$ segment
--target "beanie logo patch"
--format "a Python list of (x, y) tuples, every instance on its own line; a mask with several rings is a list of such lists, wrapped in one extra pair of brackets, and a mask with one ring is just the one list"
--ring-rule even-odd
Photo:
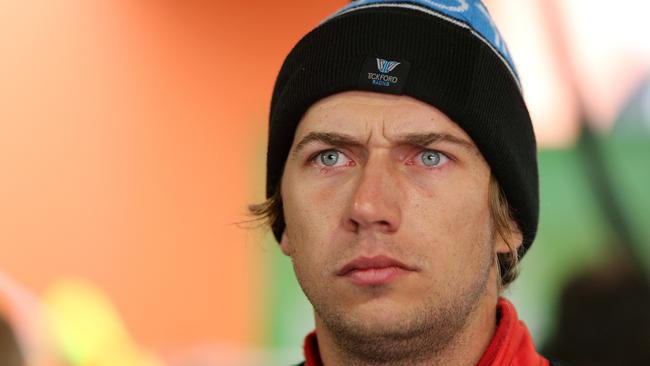
[(382, 73), (387, 74), (394, 70), (400, 63), (401, 62), (392, 61), (388, 61), (383, 59), (377, 58), (377, 62), (378, 70)]
[(358, 89), (395, 94), (402, 94), (410, 68), (410, 63), (406, 61), (387, 60), (383, 58), (371, 56), (366, 58), (362, 69), (360, 73)]

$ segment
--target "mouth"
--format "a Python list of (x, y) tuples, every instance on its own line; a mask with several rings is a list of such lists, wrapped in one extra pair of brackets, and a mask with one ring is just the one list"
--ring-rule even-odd
[(417, 269), (409, 266), (395, 259), (383, 255), (371, 257), (359, 257), (353, 260), (342, 267), (336, 275), (348, 279), (353, 283), (360, 286), (379, 286), (388, 284), (417, 270)]

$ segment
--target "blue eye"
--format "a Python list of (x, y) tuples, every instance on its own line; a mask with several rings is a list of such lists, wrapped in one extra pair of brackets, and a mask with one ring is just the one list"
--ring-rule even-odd
[(443, 164), (447, 162), (449, 158), (444, 154), (440, 152), (432, 150), (426, 150), (421, 153), (420, 158), (423, 164), (428, 167), (436, 167)]
[(433, 167), (438, 165), (441, 159), (439, 153), (434, 151), (427, 151), (423, 153), (422, 152), (421, 159), (424, 165), (428, 166)]
[(320, 160), (321, 163), (326, 166), (334, 166), (339, 161), (340, 157), (340, 152), (335, 150), (329, 150), (322, 152), (319, 154)]

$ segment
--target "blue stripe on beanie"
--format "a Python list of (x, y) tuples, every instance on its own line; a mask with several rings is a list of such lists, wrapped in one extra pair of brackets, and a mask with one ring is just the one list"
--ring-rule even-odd
[(508, 50), (507, 46), (486, 8), (481, 1), (477, 0), (356, 0), (341, 9), (325, 20), (325, 22), (340, 15), (357, 10), (373, 7), (399, 7), (408, 8), (421, 11), (435, 16), (439, 16), (457, 25), (467, 28), (489, 45), (507, 65), (510, 71), (520, 87), (520, 82), (516, 68)]

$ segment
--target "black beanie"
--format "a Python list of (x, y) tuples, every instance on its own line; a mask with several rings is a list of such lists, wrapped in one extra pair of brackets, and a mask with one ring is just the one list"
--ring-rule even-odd
[[(277, 191), (298, 123), (308, 108), (318, 100), (343, 91), (360, 90), (407, 95), (436, 107), (462, 128), (473, 140), (485, 159), (504, 193), (523, 235), (523, 242), (518, 254), (522, 256), (532, 243), (537, 231), (539, 203), (536, 143), (531, 121), (522, 94), (518, 77), (506, 46), (482, 3), (477, 0), (416, 0), (412, 1), (386, 0), (361, 0), (353, 2), (330, 17), (301, 39), (285, 59), (276, 81), (271, 102), (267, 163), (267, 199)], [(275, 237), (279, 242), (286, 224), (281, 215), (272, 227)]]

